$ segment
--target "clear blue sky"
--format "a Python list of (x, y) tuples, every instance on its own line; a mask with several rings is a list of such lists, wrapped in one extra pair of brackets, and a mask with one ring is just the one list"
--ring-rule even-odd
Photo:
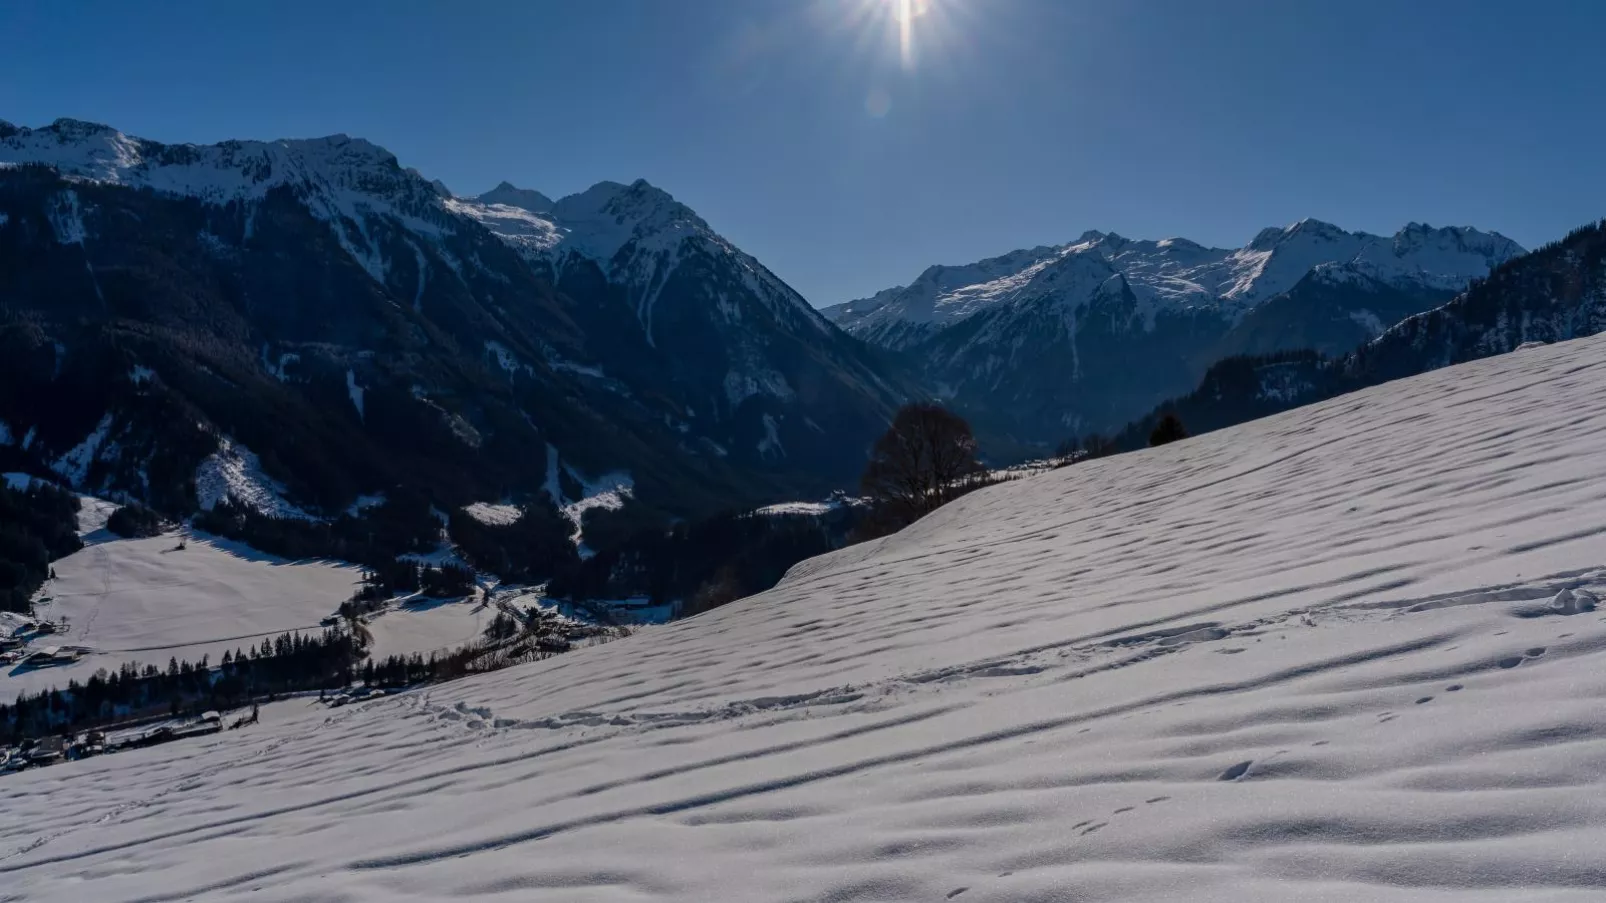
[(1606, 3), (1409, 0), (1094, 0), (916, 0), (907, 65), (887, 0), (535, 0), (431, 2), (71, 2), (15, 0), (0, 4), (0, 118), (32, 126), (63, 116), (106, 122), (133, 134), (173, 143), (347, 133), (371, 139), (461, 194), (481, 193), (503, 179), (559, 196), (600, 181), (645, 178), (674, 194), (821, 306), (910, 280), (929, 263), (960, 263), (1023, 246), (1065, 241), (1089, 228), (1237, 247), (1262, 227), (1314, 216), (1354, 229), (1390, 232), (1410, 220), (1491, 227), (1531, 247), (1606, 213), (1606, 103), (1600, 70)]

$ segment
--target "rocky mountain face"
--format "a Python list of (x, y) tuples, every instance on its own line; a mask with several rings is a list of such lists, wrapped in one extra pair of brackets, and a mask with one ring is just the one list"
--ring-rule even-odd
[(1210, 367), (1196, 390), (1163, 405), (1124, 431), (1123, 445), (1137, 448), (1164, 410), (1175, 410), (1193, 431), (1217, 429), (1361, 388), (1492, 355), (1516, 351), (1531, 343), (1550, 343), (1606, 332), (1606, 225), (1606, 221), (1576, 230), (1560, 241), (1502, 263), (1440, 307), (1408, 317), (1341, 354), (1331, 357), (1314, 350), (1235, 356)]
[(889, 373), (873, 352), (844, 335), (757, 260), (729, 243), (689, 208), (642, 180), (629, 185), (605, 182), (549, 205), (490, 203), (489, 198), (520, 200), (501, 188), (474, 201), (448, 200), (448, 208), (481, 224), (515, 248), (528, 265), (566, 295), (600, 302), (576, 312), (588, 335), (605, 335), (625, 353), (614, 354), (611, 366), (631, 385), (673, 387), (680, 417), (724, 425), (725, 434), (743, 437), (720, 442), (716, 453), (771, 466), (792, 458), (830, 461), (839, 476), (863, 464), (865, 437), (884, 427), (889, 404), (916, 390)]
[(1188, 390), (1212, 363), (1224, 357), (1310, 347), (1336, 354), (1380, 333), (1397, 320), (1443, 303), (1472, 280), (1523, 250), (1499, 234), (1412, 224), (1390, 238), (1345, 230), (1313, 219), (1263, 231), (1242, 249), (1211, 249), (1183, 239), (1140, 241), (1092, 231), (1067, 245), (1023, 250), (963, 267), (932, 267), (909, 285), (826, 309), (827, 316), (856, 336), (903, 355), (905, 361), (994, 435), (1039, 445), (1070, 434), (1116, 427), (1163, 398)]
[(346, 138), (166, 146), (93, 124), (64, 120), (37, 130), (0, 123), (0, 449), (2, 469), (48, 471), (82, 489), (149, 500), (177, 514), (207, 503), (215, 484), (300, 516), (328, 517), (376, 494), (417, 489), (447, 512), (477, 502), (545, 505), (604, 514), (626, 495), (635, 508), (673, 517), (832, 488), (854, 478), (870, 442), (911, 387), (683, 205), (647, 183), (604, 184), (559, 201), (505, 183), (476, 199), (456, 198), (372, 143)]

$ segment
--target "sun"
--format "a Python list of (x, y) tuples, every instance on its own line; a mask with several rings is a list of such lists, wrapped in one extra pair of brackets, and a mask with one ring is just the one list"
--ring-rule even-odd
[(900, 60), (905, 68), (913, 68), (913, 21), (916, 14), (914, 0), (889, 0), (895, 8), (893, 13), (898, 32)]
[(890, 8), (892, 23), (896, 31), (900, 64), (906, 69), (914, 70), (916, 62), (916, 21), (929, 15), (932, 10), (933, 0), (883, 0)]
[(845, 76), (865, 79), (864, 111), (873, 118), (885, 118), (894, 105), (894, 98), (910, 96), (958, 82), (1000, 44), (1000, 33), (1008, 34), (1003, 19), (991, 6), (982, 17), (982, 0), (814, 0), (810, 7), (817, 27), (840, 44), (840, 51), (829, 56)]
[(853, 36), (862, 49), (877, 45), (888, 49), (904, 70), (913, 71), (925, 60), (938, 56), (962, 38), (960, 15), (966, 5), (965, 0), (824, 0), (823, 6), (835, 11), (829, 15), (834, 27)]

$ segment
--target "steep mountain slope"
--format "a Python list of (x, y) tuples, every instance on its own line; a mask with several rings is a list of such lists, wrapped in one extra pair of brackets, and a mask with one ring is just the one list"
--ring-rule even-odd
[[(1606, 331), (1606, 222), (1580, 228), (1561, 240), (1496, 267), (1486, 279), (1476, 279), (1467, 290), (1436, 309), (1406, 318), (1381, 334), (1333, 358), (1325, 345), (1290, 353), (1231, 358), (1211, 368), (1195, 391), (1160, 406), (1165, 410), (1176, 410), (1194, 431), (1219, 428), (1402, 377), (1514, 350), (1528, 343), (1552, 343)], [(1162, 412), (1157, 410), (1131, 425), (1123, 437), (1123, 445), (1138, 447)], [(1305, 282), (1314, 282), (1320, 270)]]
[[(1068, 433), (1117, 425), (1158, 400), (1194, 384), (1207, 365), (1225, 356), (1313, 346), (1338, 351), (1373, 336), (1398, 319), (1434, 306), (1522, 249), (1500, 235), (1411, 224), (1391, 238), (1351, 232), (1307, 219), (1285, 229), (1265, 229), (1243, 249), (1212, 249), (1181, 239), (1138, 241), (1091, 231), (1067, 246), (1020, 251), (968, 267), (933, 267), (913, 284), (825, 310), (846, 330), (901, 353), (992, 431), (1037, 444)], [(1120, 278), (1120, 287), (1083, 276), (1101, 266)]]
[(175, 512), (195, 507), (195, 470), (216, 450), (239, 448), (304, 512), (341, 511), (359, 495), (410, 485), (449, 507), (477, 501), (572, 502), (591, 477), (624, 473), (639, 506), (683, 515), (842, 484), (854, 476), (864, 449), (905, 391), (865, 347), (833, 328), (782, 283), (657, 188), (606, 184), (558, 202), (504, 183), (478, 200), (457, 199), (369, 142), (346, 138), (172, 146), (135, 138), (105, 126), (64, 120), (39, 130), (0, 125), (0, 344), (4, 348), (0, 451), (11, 469), (52, 470), (80, 487), (147, 498)]
[(610, 335), (623, 346), (609, 362), (628, 384), (676, 386), (684, 418), (727, 422), (750, 438), (730, 450), (737, 458), (829, 460), (841, 474), (863, 462), (863, 437), (884, 426), (888, 405), (912, 391), (861, 345), (841, 334), (790, 287), (714, 231), (689, 208), (642, 180), (629, 185), (602, 183), (551, 204), (538, 195), (532, 203), (490, 203), (519, 199), (509, 185), (473, 201), (454, 199), (447, 204), (454, 211), (479, 221), (514, 247), (563, 293), (577, 297), (607, 296), (608, 305), (577, 312), (589, 335)]
[(1606, 834), (1602, 771), (1606, 633), (1595, 599), (1606, 590), (1606, 540), (1597, 515), (1606, 483), (1606, 339), (1591, 338), (1455, 367), (1153, 450), (1091, 462), (974, 493), (894, 536), (803, 563), (776, 589), (693, 620), (552, 660), (330, 712), (301, 701), (266, 707), (259, 727), (5, 778), (8, 817), (0, 822), (0, 881), (27, 900), (233, 899), (378, 901), (382, 899), (988, 901), (1308, 901), (1595, 900), (1605, 884), (1595, 854)]
[(1561, 240), (1500, 267), (1447, 305), (1401, 322), (1356, 351), (1343, 362), (1350, 379), (1374, 383), (1512, 350), (1528, 342), (1556, 342), (1606, 331), (1606, 225), (1605, 221), (1578, 229)]

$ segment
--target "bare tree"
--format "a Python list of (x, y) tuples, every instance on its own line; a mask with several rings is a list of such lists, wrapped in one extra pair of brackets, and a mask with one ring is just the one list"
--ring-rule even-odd
[(979, 485), (983, 468), (976, 456), (977, 443), (967, 422), (936, 403), (916, 402), (901, 407), (887, 431), (876, 441), (860, 487), (875, 507), (879, 533), (896, 530)]

